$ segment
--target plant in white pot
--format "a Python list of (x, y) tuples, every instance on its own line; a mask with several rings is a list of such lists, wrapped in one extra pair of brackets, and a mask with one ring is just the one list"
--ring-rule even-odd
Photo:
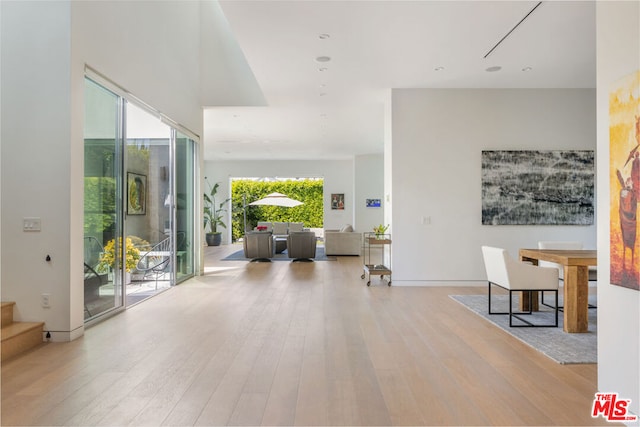
[[(125, 274), (125, 284), (131, 283), (131, 271), (135, 269), (140, 258), (140, 250), (134, 246), (132, 238), (127, 236), (125, 239), (125, 263), (122, 262), (122, 238), (118, 236), (118, 243), (116, 246), (116, 240), (112, 239), (104, 246), (104, 251), (101, 255), (98, 267), (98, 272), (107, 272), (115, 269), (122, 270), (124, 266)], [(117, 272), (116, 274), (121, 277), (121, 273)], [(118, 251), (116, 254), (116, 247)], [(134, 236), (137, 239), (142, 240)]]
[(374, 232), (376, 237), (376, 239), (384, 239), (386, 231), (388, 230), (389, 226), (390, 225), (386, 225), (380, 224), (380, 225), (373, 227)]
[(226, 225), (223, 221), (223, 215), (226, 210), (224, 206), (230, 201), (230, 197), (216, 205), (216, 196), (220, 183), (211, 186), (205, 176), (205, 180), (209, 187), (209, 194), (204, 193), (204, 225), (205, 229), (209, 226), (209, 230), (206, 234), (206, 241), (208, 246), (217, 246), (221, 244), (222, 234), (218, 229), (218, 227), (226, 228)]

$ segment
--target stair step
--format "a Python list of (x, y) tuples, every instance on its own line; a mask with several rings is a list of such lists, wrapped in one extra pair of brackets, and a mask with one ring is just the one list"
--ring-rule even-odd
[(13, 309), (15, 305), (15, 302), (1, 302), (1, 328), (13, 324)]
[(1, 356), (0, 360), (4, 361), (12, 357), (22, 353), (43, 343), (42, 337), (44, 322), (15, 322), (10, 325), (1, 327)]

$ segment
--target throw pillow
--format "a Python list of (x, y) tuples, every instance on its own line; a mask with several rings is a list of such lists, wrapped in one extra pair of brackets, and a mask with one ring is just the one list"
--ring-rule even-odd
[(354, 231), (353, 227), (349, 224), (345, 224), (340, 230), (340, 232), (352, 232)]

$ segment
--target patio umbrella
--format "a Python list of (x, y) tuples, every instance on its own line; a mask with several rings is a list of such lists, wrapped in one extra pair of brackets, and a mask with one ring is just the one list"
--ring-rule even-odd
[(298, 206), (304, 203), (290, 198), (283, 194), (275, 192), (268, 195), (263, 198), (253, 202), (248, 205), (265, 205), (272, 206), (293, 207)]

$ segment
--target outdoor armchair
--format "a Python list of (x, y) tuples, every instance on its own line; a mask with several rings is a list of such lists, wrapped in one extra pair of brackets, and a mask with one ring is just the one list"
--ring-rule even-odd
[(251, 261), (263, 261), (270, 262), (275, 254), (275, 246), (272, 232), (267, 231), (265, 232), (247, 232), (244, 237), (243, 244), (245, 257), (251, 259)]
[(287, 243), (287, 250), (289, 258), (293, 258), (293, 261), (312, 261), (316, 254), (316, 237), (314, 232), (310, 231), (289, 232)]

